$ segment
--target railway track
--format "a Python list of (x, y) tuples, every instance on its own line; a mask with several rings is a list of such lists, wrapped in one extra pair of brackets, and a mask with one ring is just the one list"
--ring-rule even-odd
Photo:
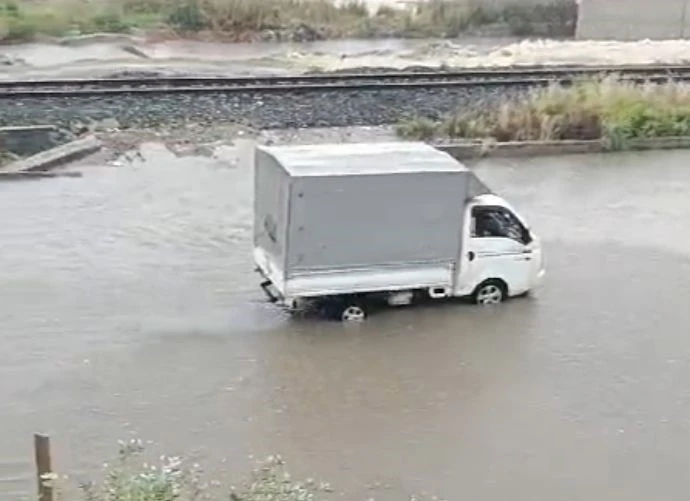
[(0, 99), (22, 98), (95, 96), (99, 95), (236, 93), (257, 92), (261, 93), (306, 92), (329, 90), (368, 90), (469, 87), (518, 87), (546, 85), (552, 82), (567, 84), (578, 78), (592, 76), (617, 74), (624, 79), (637, 82), (649, 81), (660, 82), (669, 80), (690, 81), (690, 65), (653, 65), (655, 66), (541, 67), (537, 68), (464, 70), (458, 71), (410, 71), (367, 73), (312, 74), (288, 76), (254, 77), (156, 77), (130, 78), (65, 79), (8, 81), (0, 80)]

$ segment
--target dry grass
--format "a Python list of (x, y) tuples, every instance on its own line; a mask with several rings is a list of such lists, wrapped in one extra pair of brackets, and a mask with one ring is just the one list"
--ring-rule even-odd
[(436, 122), (423, 118), (405, 119), (398, 125), (397, 132), (402, 138), (429, 139), (434, 137), (457, 138), (492, 138), (499, 141), (553, 140), (579, 139), (583, 140), (607, 138), (618, 144), (624, 143), (626, 139), (679, 136), (690, 136), (690, 84), (671, 82), (659, 85), (653, 84), (637, 85), (609, 77), (604, 79), (579, 81), (569, 88), (556, 85), (531, 92), (526, 100), (505, 100), (486, 110), (461, 111)]
[(135, 28), (173, 30), (179, 33), (208, 32), (231, 38), (243, 38), (247, 32), (257, 33), (268, 30), (306, 29), (313, 38), (408, 36), (413, 37), (453, 37), (470, 30), (490, 25), (503, 25), (507, 32), (519, 35), (573, 35), (577, 11), (575, 0), (553, 0), (548, 5), (523, 7), (519, 1), (502, 8), (484, 8), (480, 0), (430, 0), (421, 2), (411, 9), (406, 11), (384, 7), (370, 13), (362, 0), (353, 0), (337, 6), (330, 0), (33, 0), (0, 0), (0, 42), (31, 40), (41, 35), (63, 35), (73, 33), (114, 32), (128, 32)]

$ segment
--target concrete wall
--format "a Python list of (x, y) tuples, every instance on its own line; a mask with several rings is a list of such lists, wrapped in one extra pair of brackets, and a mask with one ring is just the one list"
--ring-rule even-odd
[(576, 36), (579, 39), (639, 40), (644, 39), (674, 39), (690, 37), (690, 0), (581, 0)]

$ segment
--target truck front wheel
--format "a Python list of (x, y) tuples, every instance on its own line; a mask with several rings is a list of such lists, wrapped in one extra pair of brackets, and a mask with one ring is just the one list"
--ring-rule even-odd
[(323, 315), (327, 318), (333, 320), (345, 322), (360, 322), (366, 319), (367, 315), (367, 309), (364, 304), (356, 299), (344, 297), (331, 298), (322, 303), (320, 308)]
[(485, 281), (478, 285), (473, 294), (473, 301), (479, 305), (490, 305), (502, 303), (505, 299), (507, 295), (506, 285), (502, 281), (495, 279), (491, 279)]

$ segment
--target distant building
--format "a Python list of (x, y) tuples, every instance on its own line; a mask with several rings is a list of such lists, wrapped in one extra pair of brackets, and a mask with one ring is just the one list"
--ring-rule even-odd
[(669, 39), (690, 38), (690, 0), (580, 0), (580, 9), (576, 35), (577, 39), (614, 40)]

